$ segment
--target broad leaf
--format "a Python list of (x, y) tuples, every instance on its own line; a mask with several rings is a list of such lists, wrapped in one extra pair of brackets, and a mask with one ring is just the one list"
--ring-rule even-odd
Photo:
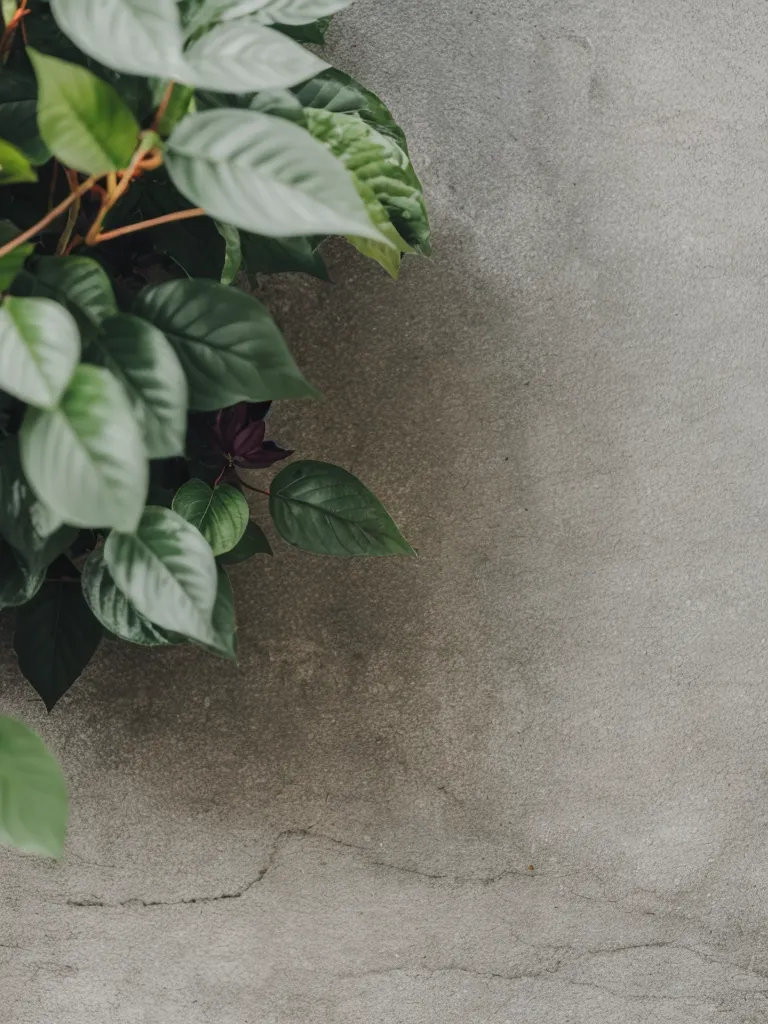
[(224, 21), (241, 18), (250, 15), (256, 15), (261, 22), (268, 23), (277, 22), (296, 25), (312, 22), (319, 18), (331, 15), (349, 6), (352, 0), (208, 0), (208, 9), (217, 8), (220, 19)]
[(22, 605), (28, 601), (36, 594), (43, 582), (46, 572), (45, 568), (29, 568), (21, 554), (9, 545), (4, 539), (0, 538), (0, 609)]
[(212, 110), (185, 117), (167, 142), (166, 165), (174, 184), (192, 202), (204, 208), (212, 217), (246, 230), (273, 237), (321, 233), (355, 234), (381, 241), (382, 237), (370, 220), (351, 177), (326, 149), (302, 129), (286, 121), (253, 111), (235, 110)]
[(0, 842), (30, 852), (58, 858), (62, 853), (69, 811), (69, 802), (66, 784), (58, 764), (39, 736), (20, 722), (7, 716), (0, 716)]
[(93, 347), (100, 361), (121, 381), (130, 400), (135, 417), (141, 427), (148, 456), (153, 460), (183, 454), (187, 419), (187, 384), (183, 368), (173, 348), (161, 331), (138, 316), (121, 313), (104, 320), (94, 338)]
[(106, 630), (122, 639), (139, 645), (150, 646), (166, 645), (172, 642), (146, 618), (138, 612), (122, 591), (117, 588), (105, 563), (103, 549), (97, 549), (88, 556), (82, 571), (82, 588), (85, 599), (94, 615)]
[(306, 120), (304, 108), (294, 93), (286, 89), (276, 89), (253, 93), (241, 94), (217, 92), (205, 90), (196, 92), (196, 102), (198, 111), (233, 108), (256, 111), (285, 119), (304, 127)]
[(207, 541), (215, 555), (221, 555), (232, 550), (242, 538), (249, 522), (249, 506), (241, 491), (229, 484), (221, 484), (212, 488), (202, 480), (192, 479), (182, 486), (174, 497), (172, 507), (174, 511), (198, 528)]
[[(22, 243), (8, 253), (0, 259), (0, 291), (7, 291), (17, 275), (22, 269), (27, 258), (32, 254), (35, 246), (31, 243)], [(17, 236), (20, 232), (9, 220), (0, 221), (0, 244), (5, 244)]]
[(135, 304), (135, 312), (156, 325), (173, 345), (186, 373), (190, 391), (190, 408), (201, 411), (215, 410), (245, 400), (253, 402), (315, 395), (316, 391), (301, 375), (292, 358), (278, 329), (262, 304), (247, 294), (208, 280), (178, 280), (151, 286), (141, 292)]
[(138, 611), (156, 625), (206, 643), (212, 639), (212, 615), (216, 597), (217, 581), (216, 563), (210, 547), (198, 530), (176, 513), (168, 509), (151, 506), (146, 508), (134, 534), (112, 532), (107, 539), (104, 550), (106, 564), (116, 584)]
[(229, 92), (249, 93), (266, 89), (289, 88), (318, 73), (329, 65), (325, 62), (283, 34), (265, 26), (254, 18), (241, 21), (221, 23), (203, 35), (185, 52), (185, 65), (179, 76), (184, 82), (201, 88)]
[(221, 275), (221, 284), (228, 285), (233, 282), (242, 264), (242, 249), (240, 233), (238, 229), (220, 222), (216, 222), (216, 227), (225, 242), (225, 260)]
[(44, 408), (53, 408), (57, 403), (72, 375), (79, 360), (81, 348), (79, 331), (76, 322), (63, 306), (48, 298), (25, 298), (7, 297), (0, 307), (0, 376), (4, 389), (29, 404)]
[(51, 156), (40, 135), (37, 122), (37, 85), (34, 77), (19, 74), (4, 68), (0, 76), (0, 122), (4, 138), (26, 154), (34, 164), (44, 164)]
[(69, 526), (50, 529), (50, 511), (38, 501), (24, 477), (19, 458), (17, 437), (4, 439), (0, 444), (0, 533), (14, 549), (19, 561), (33, 574), (40, 573), (71, 545), (77, 536), (77, 531)]
[(301, 43), (320, 45), (324, 44), (326, 36), (331, 24), (332, 16), (327, 16), (309, 24), (295, 25), (288, 25), (276, 24), (275, 28)]
[(302, 272), (326, 281), (330, 279), (325, 262), (317, 247), (318, 239), (306, 237), (286, 238), (274, 239), (241, 232), (241, 246), (243, 262), (248, 272), (267, 274), (289, 272)]
[(102, 628), (87, 605), (81, 591), (74, 567), (71, 580), (45, 582), (33, 599), (18, 610), (13, 643), (22, 673), (40, 695), (49, 711), (78, 678), (97, 649), (102, 635)]
[(258, 554), (272, 555), (272, 549), (266, 536), (261, 527), (251, 521), (247, 526), (242, 538), (232, 550), (218, 557), (219, 564), (226, 565), (238, 564)]
[(38, 257), (14, 282), (14, 294), (49, 297), (66, 306), (84, 328), (101, 322), (104, 318), (117, 313), (118, 309), (110, 279), (99, 263), (87, 257), (68, 256), (64, 257)]
[(39, 93), (37, 117), (42, 138), (54, 155), (67, 165), (91, 176), (127, 168), (137, 143), (139, 126), (133, 114), (113, 87), (84, 68), (43, 54), (28, 48), (38, 80)]
[(365, 121), (375, 126), (378, 132), (393, 139), (407, 155), (408, 149), (405, 134), (396, 122), (388, 108), (374, 93), (364, 87), (349, 75), (336, 68), (329, 68), (314, 78), (297, 87), (294, 92), (302, 107), (328, 110), (333, 113), (356, 114)]
[(235, 663), (237, 652), (237, 640), (234, 596), (231, 583), (227, 573), (222, 567), (217, 566), (217, 589), (212, 618), (212, 630), (208, 641), (199, 645), (206, 649)]
[(350, 556), (357, 555), (410, 555), (415, 554), (377, 497), (350, 473), (334, 465), (313, 461), (299, 461), (288, 466), (275, 477), (270, 486), (269, 508), (278, 532), (289, 544), (319, 554)]
[(7, 185), (26, 182), (37, 182), (37, 175), (27, 157), (15, 146), (4, 139), (0, 139), (0, 185)]
[(177, 73), (181, 65), (182, 39), (178, 9), (175, 0), (51, 0), (52, 11), (62, 31), (87, 54), (116, 70), (138, 75), (181, 78)]
[(21, 462), (26, 477), (41, 502), (58, 512), (67, 523), (82, 527), (111, 527), (131, 531), (140, 520), (148, 485), (148, 467), (142, 435), (123, 387), (107, 369), (82, 363), (77, 369), (56, 410), (44, 411), (28, 408), (20, 433)]
[[(198, 217), (169, 223), (149, 230), (147, 234), (155, 248), (169, 257), (190, 277), (207, 277), (217, 281), (221, 279), (225, 258), (225, 243), (211, 218)], [(145, 182), (143, 178), (131, 191), (141, 189), (139, 207), (142, 219), (150, 219), (192, 207), (187, 200), (182, 197), (165, 175)]]

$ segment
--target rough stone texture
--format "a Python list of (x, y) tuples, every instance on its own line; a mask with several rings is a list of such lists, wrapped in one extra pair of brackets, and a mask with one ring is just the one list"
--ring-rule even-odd
[(48, 720), (4, 654), (2, 706), (41, 727), (72, 778), (74, 813), (67, 859), (57, 866), (8, 853), (0, 856), (0, 1019), (6, 1024), (749, 1024), (768, 1021), (768, 705), (767, 658), (768, 362), (766, 352), (768, 8), (762, 0), (505, 0), (361, 0), (333, 30), (335, 59), (386, 96), (407, 130), (432, 203), (436, 260), (409, 263), (398, 286), (342, 246), (333, 248), (335, 287), (284, 279), (271, 298), (298, 356), (327, 399), (280, 412), (280, 439), (355, 470), (387, 500), (422, 555), (419, 561), (330, 562), (287, 552), (234, 573), (241, 609), (241, 669), (235, 673), (195, 651), (147, 652), (110, 645)]

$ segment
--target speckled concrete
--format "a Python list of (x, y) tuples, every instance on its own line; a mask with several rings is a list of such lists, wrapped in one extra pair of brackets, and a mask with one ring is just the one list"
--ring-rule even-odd
[(762, 0), (420, 0), (364, 0), (340, 18), (332, 39), (337, 61), (387, 96), (409, 134), (434, 210), (436, 260), (409, 263), (398, 286), (340, 245), (332, 249), (334, 287), (286, 279), (270, 298), (297, 353), (327, 400), (281, 411), (273, 422), (285, 442), (353, 469), (386, 499), (422, 556), (419, 561), (330, 562), (287, 552), (234, 573), (241, 611), (241, 669), (235, 673), (194, 651), (148, 653), (110, 645), (48, 720), (2, 656), (2, 706), (41, 727), (72, 778), (74, 814), (66, 862), (57, 866), (8, 853), (0, 856), (0, 1020), (6, 1024), (759, 1024), (768, 1021), (768, 354), (766, 348), (768, 216), (768, 8)]

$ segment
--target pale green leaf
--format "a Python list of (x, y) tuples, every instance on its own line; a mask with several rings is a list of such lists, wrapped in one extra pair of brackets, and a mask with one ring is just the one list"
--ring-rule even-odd
[(99, 324), (104, 318), (117, 313), (118, 309), (110, 279), (101, 265), (91, 258), (78, 256), (54, 257), (36, 257), (14, 283), (13, 293), (25, 296), (42, 296), (54, 299), (67, 307), (84, 328)]
[(0, 387), (24, 401), (42, 408), (54, 408), (72, 376), (78, 362), (81, 348), (79, 331), (76, 322), (66, 309), (51, 299), (7, 297), (0, 307)]
[(89, 555), (83, 568), (81, 583), (84, 596), (92, 612), (106, 630), (123, 640), (145, 646), (155, 646), (166, 645), (172, 642), (146, 618), (138, 612), (125, 595), (115, 584), (105, 562), (103, 549), (97, 549)]

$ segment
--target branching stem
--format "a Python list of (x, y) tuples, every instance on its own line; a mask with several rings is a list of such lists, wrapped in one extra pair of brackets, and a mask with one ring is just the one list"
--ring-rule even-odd
[(82, 183), (76, 190), (72, 192), (37, 223), (4, 245), (0, 249), (0, 259), (36, 235), (46, 226), (57, 218), (74, 203), (90, 190), (98, 179), (92, 176)]

